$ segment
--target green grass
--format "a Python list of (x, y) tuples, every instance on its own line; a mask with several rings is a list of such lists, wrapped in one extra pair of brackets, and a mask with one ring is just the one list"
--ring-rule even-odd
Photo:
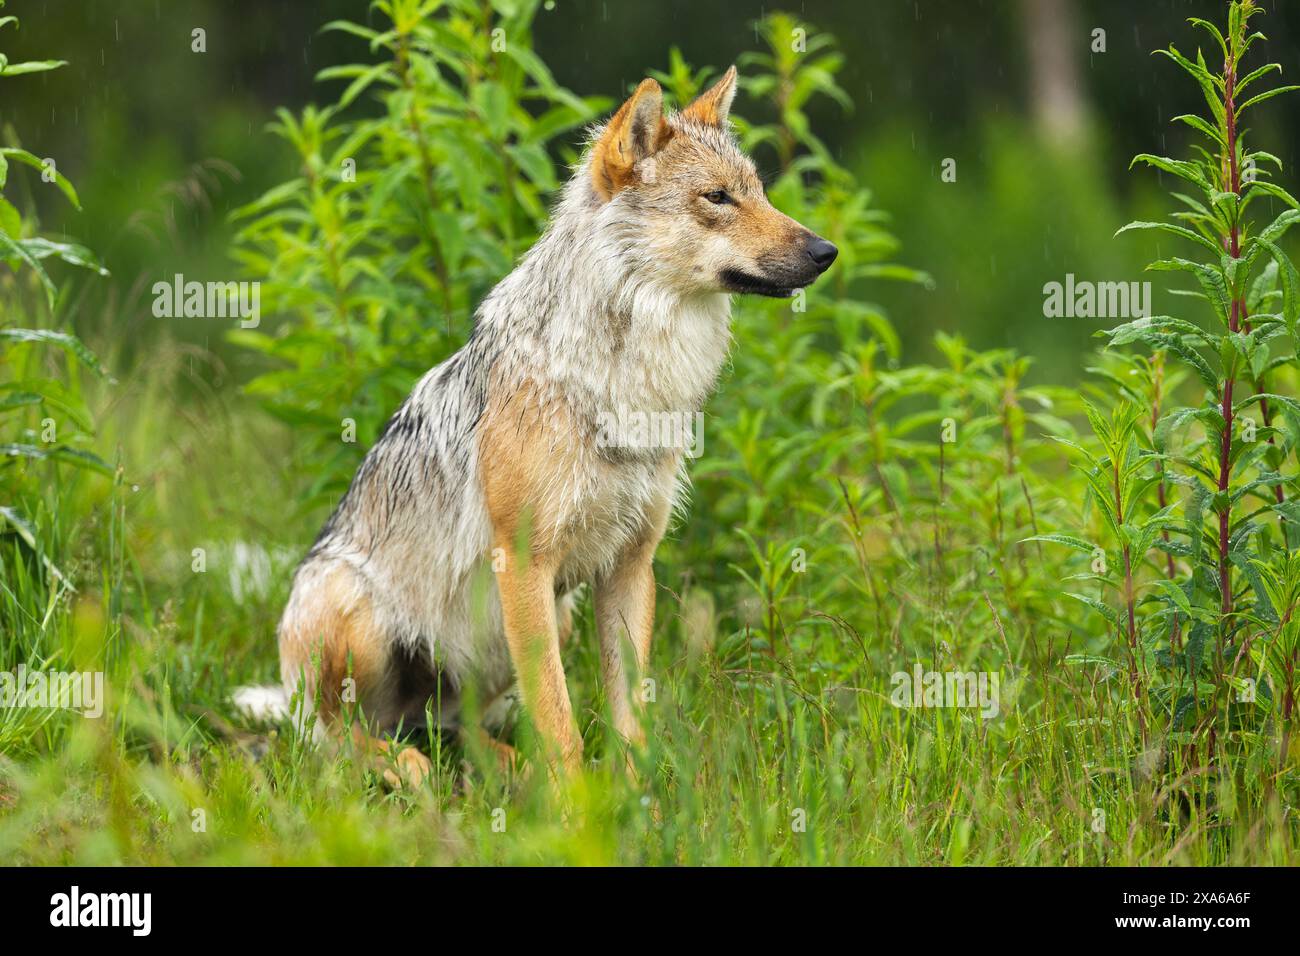
[[(268, 734), (240, 724), (226, 700), (231, 687), (275, 673), (274, 622), (288, 582), (280, 566), (258, 587), (231, 574), (234, 542), (299, 553), (315, 529), (312, 515), (285, 519), (283, 437), (255, 411), (217, 395), (188, 405), (187, 417), (140, 414), (169, 398), (145, 379), (127, 387), (102, 414), (101, 438), (120, 449), (133, 478), (112, 483), (96, 477), (46, 491), (60, 514), (124, 514), (124, 522), (85, 519), (52, 553), (83, 551), (85, 587), (60, 599), (46, 622), (23, 634), (58, 666), (106, 666), (110, 711), (98, 721), (52, 711), (3, 728), (6, 756), (0, 767), (0, 861), (27, 864), (418, 864), (422, 863), (761, 864), (1295, 864), (1298, 854), (1293, 790), (1269, 788), (1268, 750), (1242, 754), (1235, 780), (1183, 775), (1176, 753), (1160, 773), (1145, 775), (1111, 687), (1080, 668), (1043, 669), (1024, 638), (1026, 621), (1007, 619), (1011, 656), (1002, 667), (1001, 715), (989, 722), (955, 709), (901, 709), (890, 705), (888, 673), (911, 664), (861, 615), (862, 641), (793, 639), (776, 649), (727, 610), (711, 609), (698, 588), (675, 595), (685, 576), (680, 533), (664, 547), (649, 738), (636, 781), (610, 770), (612, 748), (599, 701), (594, 631), (587, 606), (565, 657), (587, 744), (589, 768), (560, 799), (537, 775), (505, 782), (477, 755), (442, 749), (438, 775), (423, 792), (386, 792), (367, 766), (297, 741), (289, 727)], [(2, 566), (6, 609), (41, 607), (41, 567), (9, 546)], [(705, 521), (718, 480), (700, 479), (690, 524)], [(844, 567), (811, 561), (808, 589), (844, 579)], [(925, 665), (941, 669), (960, 662), (941, 646)], [(207, 572), (190, 571), (191, 548), (208, 548)], [(827, 627), (806, 611), (788, 634)], [(798, 614), (799, 595), (786, 594), (775, 610)], [(1105, 813), (1104, 834), (1092, 830), (1097, 808)]]

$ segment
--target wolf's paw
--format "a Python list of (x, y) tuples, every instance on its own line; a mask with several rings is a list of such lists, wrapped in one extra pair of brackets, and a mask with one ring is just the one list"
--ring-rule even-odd
[(397, 790), (407, 787), (412, 790), (419, 790), (434, 771), (431, 759), (415, 747), (407, 747), (398, 753), (394, 759), (396, 768), (388, 767), (383, 770), (383, 778), (392, 790)]

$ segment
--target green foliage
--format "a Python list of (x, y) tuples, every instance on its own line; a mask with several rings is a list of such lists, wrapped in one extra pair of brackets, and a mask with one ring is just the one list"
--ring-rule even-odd
[[(1033, 655), (1037, 627), (1063, 618), (1035, 563), (1016, 542), (1035, 533), (1056, 507), (1051, 487), (1060, 453), (1043, 433), (1072, 430), (1063, 416), (1078, 407), (1069, 390), (1029, 385), (1030, 360), (1005, 349), (978, 351), (957, 337), (940, 334), (935, 341), (942, 365), (903, 365), (900, 338), (883, 309), (868, 297), (881, 279), (932, 285), (929, 275), (894, 263), (899, 248), (869, 190), (829, 157), (811, 131), (804, 109), (819, 94), (844, 105), (834, 78), (841, 65), (832, 39), (810, 25), (777, 14), (758, 26), (770, 50), (741, 58), (755, 116), (771, 116), (771, 122), (741, 123), (742, 137), (762, 162), (774, 153), (778, 172), (768, 189), (774, 204), (836, 243), (842, 252), (833, 272), (792, 304), (744, 298), (734, 303), (733, 370), (709, 408), (704, 455), (692, 468), (709, 521), (685, 520), (663, 553), (670, 587), (713, 596), (719, 609), (719, 654), (757, 683), (751, 689), (776, 720), (779, 681), (797, 680), (800, 692), (820, 701), (837, 686), (868, 686), (920, 659), (936, 669), (959, 664), (1011, 674)], [(807, 54), (789, 55), (791, 36), (805, 38)]]
[[(0, 327), (0, 424), (5, 428), (0, 446), (0, 469), (4, 490), (0, 503), (0, 545), (20, 562), (23, 547), (37, 556), (43, 569), (57, 586), (68, 587), (68, 582), (46, 550), (41, 532), (24, 513), (24, 505), (48, 478), (52, 468), (61, 465), (112, 475), (111, 468), (85, 446), (94, 428), (79, 389), (78, 372), (81, 368), (103, 378), (108, 374), (99, 361), (79, 339), (68, 332), (8, 326), (23, 304), (22, 285), (0, 281), (0, 290), (9, 302), (0, 312), (6, 325)], [(12, 201), (0, 194), (0, 260), (22, 280), (24, 271), (35, 279), (43, 296), (39, 299), (51, 312), (55, 308), (57, 289), (43, 262), (52, 257), (107, 276), (95, 256), (82, 246), (32, 234), (33, 216), (24, 216)], [(11, 161), (41, 170), (43, 178), (55, 183), (75, 207), (81, 208), (73, 185), (35, 155), (14, 145), (0, 147), (0, 191), (10, 187)], [(11, 62), (0, 52), (0, 78), (50, 71), (67, 64), (60, 60)], [(66, 358), (62, 371), (50, 371), (44, 352), (52, 347)], [(0, 27), (19, 25), (16, 17), (0, 17)]]
[[(347, 83), (334, 103), (294, 116), (282, 109), (271, 130), (288, 142), (301, 162), (301, 175), (272, 189), (233, 215), (241, 227), (234, 255), (262, 285), (263, 310), (286, 319), (277, 334), (248, 330), (231, 332), (232, 340), (266, 354), (275, 367), (248, 384), (248, 391), (304, 438), (302, 466), (316, 476), (307, 506), (336, 501), (380, 429), (422, 373), (454, 351), (465, 339), (476, 304), (534, 241), (546, 219), (546, 199), (558, 186), (556, 165), (547, 148), (557, 137), (594, 118), (602, 101), (580, 99), (559, 86), (527, 46), (537, 1), (493, 6), (464, 0), (440, 4), (395, 0), (374, 4), (386, 22), (382, 30), (338, 20), (322, 28), (357, 36), (377, 62), (325, 68), (316, 79)], [(351, 106), (366, 96), (379, 106), (378, 117), (362, 116)], [(340, 442), (351, 419), (356, 441)]]
[[(24, 265), (38, 279), (49, 309), (54, 310), (56, 289), (42, 261), (52, 256), (82, 268), (92, 269), (102, 275), (108, 274), (92, 254), (82, 246), (24, 234), (24, 220), (18, 208), (7, 198), (0, 196), (0, 260), (15, 270)], [(74, 188), (65, 176), (33, 154), (15, 145), (0, 146), (0, 191), (8, 187), (11, 163), (19, 163), (41, 171), (43, 180), (54, 183), (74, 206), (80, 210), (80, 201)], [(66, 65), (62, 60), (12, 62), (0, 51), (0, 78), (47, 72)], [(11, 25), (16, 29), (20, 23), (15, 16), (0, 17), (0, 28)]]
[(1173, 47), (1161, 52), (1194, 78), (1204, 95), (1209, 116), (1176, 116), (1205, 139), (1190, 160), (1143, 154), (1133, 159), (1189, 183), (1192, 194), (1174, 193), (1182, 208), (1163, 222), (1137, 221), (1120, 229), (1160, 231), (1193, 248), (1196, 258), (1163, 257), (1148, 268), (1189, 275), (1196, 287), (1182, 294), (1200, 302), (1209, 323), (1172, 315), (1147, 316), (1106, 331), (1107, 349), (1142, 346), (1146, 354), (1125, 353), (1101, 371), (1111, 385), (1112, 415), (1088, 410), (1101, 452), (1077, 449), (1085, 460), (1091, 501), (1121, 562), (1097, 579), (1122, 613), (1108, 616), (1128, 654), (1132, 712), (1145, 739), (1151, 717), (1162, 736), (1215, 759), (1220, 748), (1240, 748), (1266, 728), (1281, 729), (1283, 757), (1293, 717), (1295, 649), (1289, 622), (1283, 626), (1279, 614), (1289, 615), (1296, 544), (1295, 474), (1289, 466), (1295, 448), (1300, 402), (1276, 389), (1292, 384), (1298, 309), (1295, 268), (1277, 242), (1300, 217), (1295, 198), (1270, 178), (1282, 163), (1270, 153), (1248, 148), (1241, 122), (1248, 109), (1294, 87), (1280, 87), (1245, 98), (1246, 89), (1281, 67), (1271, 63), (1243, 74), (1243, 59), (1261, 35), (1247, 26), (1259, 9), (1249, 0), (1232, 3), (1226, 35), (1204, 19), (1190, 21), (1213, 38), (1224, 66), (1213, 72), (1200, 50), (1192, 60)]

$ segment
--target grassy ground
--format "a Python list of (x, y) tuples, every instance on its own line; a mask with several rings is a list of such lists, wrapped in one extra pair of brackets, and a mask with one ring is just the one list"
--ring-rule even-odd
[[(274, 626), (293, 563), (311, 538), (318, 515), (292, 515), (287, 434), (256, 411), (221, 393), (181, 397), (159, 384), (197, 358), (178, 349), (155, 363), (155, 373), (103, 391), (99, 445), (118, 449), (124, 468), (115, 483), (90, 475), (44, 491), (60, 520), (48, 522), (48, 553), (65, 556), (78, 589), (42, 607), (43, 569), (9, 542), (3, 566), (7, 621), (4, 659), (51, 667), (105, 668), (110, 708), (98, 721), (56, 712), (5, 711), (0, 769), (0, 860), (13, 863), (413, 864), (438, 863), (1294, 864), (1298, 856), (1293, 790), (1271, 785), (1270, 749), (1243, 747), (1234, 777), (1183, 772), (1178, 751), (1140, 750), (1109, 683), (1094, 670), (1054, 666), (1050, 622), (1018, 617), (992, 585), (999, 621), (989, 629), (987, 590), (953, 593), (939, 616), (988, 628), (983, 640), (949, 641), (898, 627), (926, 597), (886, 546), (874, 563), (893, 568), (878, 608), (861, 598), (855, 619), (825, 619), (810, 598), (858, 579), (852, 521), (834, 483), (809, 488), (801, 506), (819, 502), (837, 519), (821, 524), (829, 551), (812, 551), (806, 575), (765, 602), (728, 596), (764, 593), (761, 561), (721, 570), (713, 595), (691, 572), (690, 526), (725, 508), (725, 477), (701, 475), (692, 514), (663, 549), (649, 749), (639, 757), (639, 781), (612, 772), (598, 686), (593, 622), (587, 605), (565, 659), (588, 746), (589, 769), (566, 796), (567, 814), (537, 778), (506, 782), (477, 754), (438, 745), (439, 775), (424, 792), (386, 792), (367, 768), (303, 744), (287, 727), (270, 732), (241, 724), (226, 701), (232, 687), (275, 674)], [(991, 721), (958, 709), (892, 707), (888, 675), (919, 658), (938, 669), (991, 655), (1000, 658), (1001, 713)], [(891, 526), (884, 515), (857, 529), (868, 550)], [(206, 550), (206, 572), (192, 571), (193, 548)]]

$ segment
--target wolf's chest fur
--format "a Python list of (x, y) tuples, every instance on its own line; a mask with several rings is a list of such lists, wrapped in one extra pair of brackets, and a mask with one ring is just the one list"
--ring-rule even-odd
[(723, 294), (680, 299), (640, 291), (609, 311), (595, 308), (584, 316), (557, 315), (530, 341), (512, 343), (500, 364), (501, 376), (489, 389), (488, 409), (495, 403), (512, 404), (511, 414), (531, 422), (530, 410), (536, 409), (535, 430), (535, 440), (549, 449), (536, 465), (543, 473), (539, 510), (551, 527), (538, 526), (534, 533), (559, 538), (565, 558), (557, 578), (569, 586), (603, 573), (644, 525), (647, 513), (663, 501), (676, 502), (682, 475), (681, 429), (645, 430), (644, 421), (691, 425), (714, 384), (729, 343), (729, 302)]
[(726, 297), (712, 296), (704, 299), (666, 304), (638, 302), (613, 320), (618, 324), (614, 337), (590, 339), (582, 348), (560, 351), (548, 369), (534, 368), (535, 380), (548, 380), (576, 420), (574, 434), (580, 437), (567, 476), (572, 500), (560, 510), (570, 538), (569, 557), (559, 574), (562, 581), (576, 583), (601, 572), (644, 523), (647, 510), (664, 498), (675, 503), (682, 480), (683, 438), (701, 438), (687, 433), (712, 388), (726, 353), (729, 335)]

